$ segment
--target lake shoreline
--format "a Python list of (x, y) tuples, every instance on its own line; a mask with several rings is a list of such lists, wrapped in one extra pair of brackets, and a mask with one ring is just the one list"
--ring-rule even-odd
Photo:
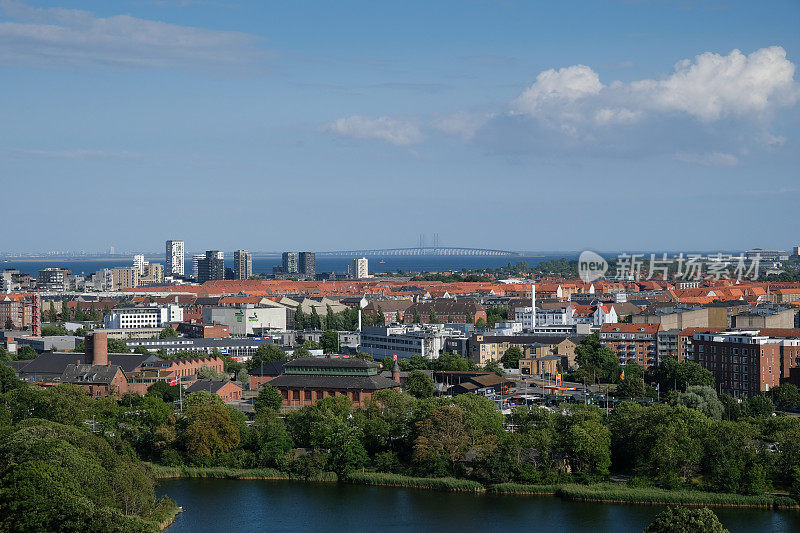
[[(486, 485), (471, 480), (452, 478), (425, 478), (375, 472), (355, 472), (340, 482), (349, 484), (379, 486), (490, 495), (549, 496), (563, 500), (614, 504), (703, 506), (769, 510), (800, 510), (800, 504), (790, 497), (767, 494), (755, 496), (724, 493), (715, 493), (689, 490), (673, 491), (651, 487), (632, 487), (602, 483), (590, 485), (580, 485), (572, 483), (541, 485), (509, 483)], [(153, 464), (147, 464), (156, 480), (192, 478), (311, 482), (316, 483), (335, 483), (340, 481), (334, 473), (328, 472), (308, 478), (295, 476), (273, 469), (235, 469), (220, 467), (169, 467)]]

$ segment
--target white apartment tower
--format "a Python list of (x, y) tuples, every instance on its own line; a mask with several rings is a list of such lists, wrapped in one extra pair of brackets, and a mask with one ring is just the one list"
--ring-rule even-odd
[(352, 271), (354, 279), (365, 279), (369, 277), (368, 264), (368, 259), (364, 257), (360, 258), (353, 259), (352, 266)]
[(234, 253), (234, 278), (240, 280), (248, 280), (252, 275), (252, 254), (250, 254), (248, 250), (236, 250)]
[(134, 255), (133, 265), (138, 271), (140, 276), (145, 274), (145, 266), (150, 263), (144, 258), (146, 257), (142, 254)]
[(168, 240), (166, 243), (166, 270), (165, 274), (169, 276), (174, 275), (184, 276), (184, 241), (176, 240)]

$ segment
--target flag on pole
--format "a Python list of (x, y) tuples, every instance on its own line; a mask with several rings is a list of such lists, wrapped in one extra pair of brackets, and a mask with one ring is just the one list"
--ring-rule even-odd
[(624, 380), (625, 378), (625, 374), (624, 369), (621, 373), (620, 378), (620, 380)]
[(174, 386), (179, 384), (180, 382), (180, 376), (176, 376), (170, 380), (170, 386)]

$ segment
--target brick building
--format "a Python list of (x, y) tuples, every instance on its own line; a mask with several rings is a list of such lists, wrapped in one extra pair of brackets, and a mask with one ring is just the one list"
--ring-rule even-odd
[(30, 302), (26, 302), (21, 295), (3, 295), (0, 299), (0, 329), (14, 329), (18, 330), (23, 329), (32, 324), (33, 316), (33, 306)]
[(360, 359), (350, 358), (303, 358), (288, 362), (284, 367), (283, 374), (271, 380), (269, 384), (281, 391), (284, 406), (298, 407), (312, 404), (325, 397), (343, 395), (348, 397), (354, 405), (363, 406), (365, 401), (371, 398), (375, 391), (401, 387), (399, 382), (379, 375), (379, 364)]
[(658, 362), (657, 351), (657, 336), (660, 329), (660, 324), (641, 323), (641, 324), (610, 323), (601, 325), (599, 336), (601, 346), (610, 348), (619, 358), (621, 364), (634, 362), (645, 368), (656, 366)]
[(708, 370), (714, 375), (717, 391), (737, 397), (754, 396), (780, 385), (783, 369), (781, 363), (781, 341), (755, 331), (735, 331), (733, 332), (708, 332), (695, 334), (693, 341), (693, 360)]
[(221, 381), (202, 379), (196, 381), (185, 390), (186, 394), (201, 391), (211, 392), (218, 395), (222, 400), (227, 402), (241, 400), (243, 388), (231, 381)]

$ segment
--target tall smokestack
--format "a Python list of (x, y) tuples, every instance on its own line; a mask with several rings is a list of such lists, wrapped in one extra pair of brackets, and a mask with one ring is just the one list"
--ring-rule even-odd
[(532, 284), (532, 332), (535, 328), (536, 324), (536, 303), (535, 284)]
[(106, 332), (95, 332), (85, 336), (86, 363), (96, 365), (108, 365), (108, 337)]

